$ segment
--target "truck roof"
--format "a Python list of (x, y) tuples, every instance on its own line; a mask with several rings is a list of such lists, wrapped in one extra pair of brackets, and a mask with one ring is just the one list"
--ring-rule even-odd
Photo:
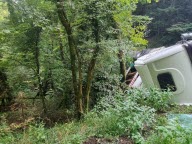
[(138, 58), (135, 62), (135, 65), (145, 65), (145, 64), (153, 62), (164, 58), (167, 57), (174, 55), (184, 50), (185, 50), (184, 45), (182, 44), (178, 44), (168, 47), (163, 47), (154, 49), (154, 50), (147, 54)]

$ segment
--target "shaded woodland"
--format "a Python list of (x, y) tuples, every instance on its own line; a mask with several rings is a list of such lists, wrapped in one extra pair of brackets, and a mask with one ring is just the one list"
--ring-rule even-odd
[[(148, 43), (144, 38), (144, 32), (151, 18), (144, 16), (139, 16), (132, 14), (136, 7), (137, 1), (130, 2), (120, 1), (115, 2), (93, 1), (86, 2), (82, 1), (73, 2), (71, 1), (11, 1), (1, 2), (1, 7), (4, 12), (1, 21), (1, 58), (2, 74), (4, 74), (4, 78), (2, 82), (4, 91), (10, 86), (13, 91), (13, 98), (17, 97), (18, 93), (23, 93), (25, 98), (36, 99), (41, 99), (41, 101), (44, 113), (48, 112), (47, 101), (58, 101), (57, 106), (69, 109), (74, 108), (75, 115), (80, 118), (82, 114), (88, 112), (90, 108), (94, 106), (96, 102), (100, 97), (108, 95), (116, 91), (120, 85), (121, 76), (125, 77), (127, 58), (131, 58), (128, 52), (137, 47), (143, 47)], [(12, 97), (2, 93), (2, 105), (7, 97)], [(122, 66), (119, 69), (119, 61)], [(116, 80), (109, 77), (116, 77)]]
[[(129, 67), (133, 65), (134, 56), (138, 52), (144, 49), (172, 45), (179, 41), (181, 33), (192, 31), (192, 24), (191, 11), (192, 4), (190, 0), (161, 0), (157, 1), (145, 0), (73, 0), (1, 0), (0, 5), (1, 14), (0, 19), (0, 121), (0, 138), (2, 138), (2, 143), (11, 143), (18, 139), (16, 143), (26, 143), (32, 141), (32, 143), (100, 143), (97, 141), (116, 143), (146, 143), (150, 144), (160, 142), (160, 137), (162, 133), (166, 133), (162, 139), (165, 144), (175, 143), (180, 142), (185, 144), (187, 140), (191, 141), (191, 134), (183, 130), (180, 126), (176, 125), (170, 128), (167, 119), (164, 114), (172, 110), (180, 111), (180, 107), (174, 107), (170, 104), (171, 92), (162, 92), (155, 88), (149, 89), (130, 89), (126, 83), (126, 72)], [(179, 141), (176, 137), (187, 134)], [(192, 112), (189, 107), (187, 113)], [(116, 137), (111, 141), (110, 137)], [(175, 130), (181, 133), (174, 133)], [(170, 131), (171, 137), (167, 131)], [(18, 131), (22, 133), (17, 134)]]

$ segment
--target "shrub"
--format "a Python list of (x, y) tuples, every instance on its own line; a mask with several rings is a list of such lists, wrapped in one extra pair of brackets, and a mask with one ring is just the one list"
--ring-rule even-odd
[(124, 93), (118, 92), (115, 96), (111, 96), (103, 97), (99, 103), (97, 105), (94, 110), (94, 111), (101, 120), (100, 121), (100, 127), (97, 132), (96, 132), (98, 136), (117, 136), (126, 135), (130, 137), (136, 141), (138, 143), (143, 143), (144, 141), (144, 132), (149, 130), (150, 127), (152, 127), (155, 121), (155, 109), (159, 111), (165, 111), (168, 107), (169, 109), (170, 99), (172, 95), (173, 94), (168, 91), (169, 92), (162, 92), (158, 90), (160, 89), (153, 88), (147, 89), (144, 88), (140, 89), (131, 89), (127, 91)]
[[(144, 137), (147, 131), (150, 131), (151, 127), (155, 124), (155, 111), (154, 106), (157, 110), (161, 108), (161, 105), (164, 109), (168, 105), (165, 98), (161, 100), (161, 95), (162, 97), (171, 96), (167, 93), (161, 92), (155, 89), (133, 89), (135, 90), (130, 90), (125, 93), (119, 92), (114, 96), (110, 95), (103, 97), (97, 105), (92, 111), (88, 113), (82, 121), (78, 122), (72, 122), (65, 124), (61, 125), (57, 125), (53, 128), (49, 129), (44, 128), (44, 124), (37, 124), (31, 123), (28, 127), (23, 133), (16, 133), (13, 131), (5, 131), (10, 126), (2, 123), (0, 126), (0, 143), (50, 143), (68, 143), (74, 144), (81, 143), (89, 137), (93, 136), (100, 137), (113, 137), (126, 136), (132, 139), (137, 143), (145, 143)], [(147, 141), (149, 144), (159, 140), (158, 138), (159, 134), (169, 132), (160, 127), (158, 127), (156, 131), (158, 131), (157, 133), (150, 137)], [(154, 104), (159, 98), (164, 104), (157, 102), (157, 104)], [(159, 122), (160, 125), (165, 122), (163, 118)], [(182, 134), (176, 133), (176, 137), (177, 136)], [(173, 134), (174, 136), (174, 130), (172, 130)], [(162, 137), (163, 140), (165, 137)], [(164, 128), (167, 129), (167, 127)]]
[(146, 88), (142, 88), (140, 89), (136, 89), (128, 90), (127, 93), (131, 100), (136, 102), (142, 105), (145, 105), (153, 108), (157, 110), (158, 111), (166, 111), (170, 106), (170, 101), (173, 94), (168, 90), (169, 91), (160, 91), (160, 90), (156, 88), (144, 89)]
[(10, 144), (14, 142), (15, 139), (12, 133), (12, 132), (8, 126), (4, 123), (0, 125), (0, 144), (6, 144), (4, 143), (9, 144), (10, 142)]
[(10, 144), (14, 142), (15, 139), (13, 135), (12, 131), (9, 126), (8, 126), (6, 122), (5, 117), (3, 114), (0, 118), (0, 144), (5, 144), (3, 143), (9, 144), (10, 142)]
[(119, 136), (126, 135), (134, 139), (138, 142), (142, 142), (144, 140), (142, 136), (145, 129), (147, 129), (153, 122), (154, 124), (155, 118), (154, 120), (155, 111), (154, 109), (147, 106), (141, 105), (132, 100), (129, 96), (121, 94), (117, 94), (116, 96), (110, 99), (111, 100), (105, 98), (101, 100), (101, 101), (96, 108), (95, 111), (102, 120), (101, 119), (100, 128), (97, 132), (97, 135), (102, 136)]
[(165, 126), (158, 126), (156, 127), (156, 131), (149, 137), (145, 143), (148, 144), (188, 144), (192, 143), (192, 135), (191, 131), (183, 128), (175, 121), (171, 121)]

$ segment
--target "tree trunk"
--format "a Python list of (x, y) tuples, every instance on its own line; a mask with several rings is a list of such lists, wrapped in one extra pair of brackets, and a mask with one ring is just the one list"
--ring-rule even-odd
[(92, 58), (91, 63), (90, 61), (87, 74), (86, 89), (85, 93), (86, 103), (86, 112), (90, 111), (89, 110), (90, 98), (91, 84), (93, 77), (94, 68), (96, 63), (96, 58)]
[(96, 47), (95, 48), (94, 53), (88, 67), (87, 77), (86, 86), (85, 96), (86, 100), (86, 109), (87, 113), (89, 111), (90, 99), (91, 84), (93, 77), (94, 70), (96, 62), (96, 60), (100, 50), (100, 48), (99, 44), (98, 44), (100, 40), (99, 35), (99, 26), (98, 21), (97, 19), (93, 19), (92, 23), (93, 23), (94, 28), (93, 29), (93, 34), (95, 38)]
[(126, 68), (125, 63), (123, 59), (123, 51), (121, 50), (120, 49), (118, 55), (120, 66), (120, 73), (122, 76), (122, 80), (120, 81), (124, 82), (126, 79)]
[(82, 65), (81, 58), (77, 49), (76, 48), (76, 53), (78, 60), (78, 67), (79, 81), (79, 86), (78, 84), (79, 88), (78, 97), (77, 98), (79, 110), (80, 113), (78, 115), (79, 119), (83, 113), (83, 105), (82, 101), (83, 91), (83, 87), (82, 80), (83, 82), (82, 69)]
[(34, 30), (35, 28), (35, 33), (36, 37), (35, 42), (35, 54), (34, 52), (36, 67), (36, 73), (38, 81), (38, 88), (39, 90), (38, 95), (41, 97), (43, 108), (44, 113), (46, 114), (47, 112), (45, 101), (45, 96), (43, 94), (43, 88), (41, 79), (40, 74), (40, 65), (39, 58), (40, 50), (38, 45), (40, 37), (41, 29), (40, 27), (35, 27)]
[(5, 106), (5, 105), (10, 103), (12, 99), (12, 95), (10, 91), (11, 91), (9, 86), (7, 82), (7, 78), (6, 74), (3, 69), (0, 69), (0, 93), (1, 105), (4, 106)]
[(65, 66), (65, 62), (64, 53), (64, 47), (62, 42), (62, 38), (60, 32), (61, 31), (57, 31), (59, 32), (59, 47), (61, 60), (64, 66)]
[[(65, 10), (63, 4), (64, 3), (63, 0), (57, 0), (57, 7), (59, 18), (66, 31), (68, 40), (69, 49), (70, 53), (71, 65), (72, 77), (73, 83), (73, 87), (76, 99), (76, 115), (79, 119), (80, 118), (83, 111), (81, 98), (82, 94), (82, 79), (81, 62), (79, 56), (78, 58), (77, 46), (76, 46), (74, 38), (72, 34), (72, 29), (70, 25), (70, 23), (67, 18)], [(76, 55), (78, 59), (78, 64), (79, 80), (79, 84), (78, 86), (77, 78), (77, 74), (76, 63)]]

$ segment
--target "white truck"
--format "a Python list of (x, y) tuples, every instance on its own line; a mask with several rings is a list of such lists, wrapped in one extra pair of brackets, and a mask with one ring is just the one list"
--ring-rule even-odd
[(172, 46), (168, 47), (163, 47), (151, 50), (150, 51), (150, 52), (139, 57), (134, 63), (134, 65), (136, 69), (136, 71), (132, 79), (129, 83), (130, 88), (131, 87), (137, 87), (141, 86), (141, 84), (145, 87), (149, 88), (151, 87), (155, 87), (159, 88), (163, 90), (167, 90), (168, 88), (173, 92), (174, 96), (172, 99), (175, 103), (180, 104), (191, 105), (192, 103), (192, 41), (188, 40), (192, 38), (192, 34), (190, 33), (184, 33), (186, 34), (182, 34), (182, 41)]

